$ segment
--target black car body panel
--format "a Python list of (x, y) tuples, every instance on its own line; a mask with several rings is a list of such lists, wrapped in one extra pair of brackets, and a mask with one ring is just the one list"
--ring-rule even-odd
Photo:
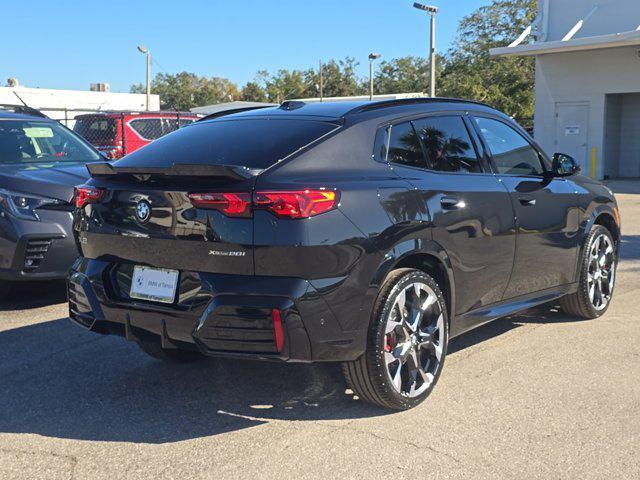
[[(424, 100), (406, 102), (308, 105), (297, 103), (234, 114), (183, 128), (215, 128), (215, 122), (252, 120), (275, 121), (282, 118), (304, 122), (328, 122), (334, 126), (327, 134), (243, 179), (172, 177), (159, 178), (135, 174), (135, 168), (145, 169), (145, 151), (120, 165), (133, 169), (133, 178), (97, 176), (88, 184), (106, 190), (106, 197), (99, 203), (88, 205), (76, 212), (75, 229), (82, 256), (73, 269), (69, 282), (71, 319), (97, 332), (120, 334), (132, 339), (150, 335), (167, 348), (194, 348), (208, 354), (295, 361), (340, 361), (356, 359), (364, 352), (371, 315), (378, 291), (387, 274), (398, 267), (428, 268), (442, 284), (451, 316), (452, 337), (480, 324), (575, 291), (578, 254), (590, 226), (604, 215), (618, 227), (615, 199), (607, 188), (584, 177), (519, 176), (495, 174), (493, 155), (473, 123), (473, 115), (495, 117), (522, 132), (510, 119), (487, 106), (464, 101)], [(471, 174), (438, 171), (387, 162), (387, 126), (436, 115), (459, 117), (483, 171)], [(251, 218), (229, 218), (220, 212), (194, 206), (188, 193), (205, 187), (212, 192), (263, 192), (332, 189), (339, 192), (339, 205), (330, 211), (304, 219), (279, 218), (270, 211), (255, 209)], [(181, 271), (176, 301), (171, 305), (133, 299), (128, 296), (134, 264)], [(283, 350), (274, 349), (274, 310), (282, 311), (285, 334)], [(147, 222), (136, 220), (135, 207), (143, 199), (154, 211)], [(227, 159), (230, 165), (241, 165), (240, 159)], [(161, 141), (172, 142), (173, 133)]]
[[(75, 186), (84, 183), (89, 177), (85, 162), (96, 162), (102, 157), (82, 139), (52, 120), (37, 116), (0, 111), (0, 127), (10, 124), (18, 126), (22, 122), (36, 128), (49, 126), (64, 133), (66, 141), (77, 142), (80, 151), (88, 153), (79, 161), (42, 155), (38, 158), (23, 158), (16, 159), (7, 157), (20, 152), (17, 148), (25, 148), (25, 137), (17, 141), (12, 134), (4, 134), (0, 140), (0, 192), (9, 192), (28, 197), (50, 199), (33, 210), (32, 217), (15, 216), (6, 205), (0, 205), (0, 280), (7, 281), (42, 279), (61, 279), (67, 277), (70, 267), (78, 256), (78, 250), (72, 232), (73, 210), (72, 199)], [(60, 146), (59, 154), (63, 154), (68, 145)]]

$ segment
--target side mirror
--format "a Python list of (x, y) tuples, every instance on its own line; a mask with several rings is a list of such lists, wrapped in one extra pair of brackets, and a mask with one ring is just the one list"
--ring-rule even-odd
[(552, 166), (553, 175), (559, 177), (565, 177), (574, 175), (580, 172), (580, 167), (574, 158), (568, 155), (560, 153), (556, 153), (553, 157), (553, 161)]

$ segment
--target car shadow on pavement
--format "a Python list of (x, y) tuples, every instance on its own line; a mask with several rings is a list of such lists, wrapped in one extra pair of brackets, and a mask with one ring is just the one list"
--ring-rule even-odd
[[(392, 413), (360, 402), (347, 390), (338, 365), (328, 364), (313, 365), (265, 363), (233, 360), (208, 359), (200, 363), (184, 365), (167, 365), (147, 357), (135, 345), (117, 337), (104, 337), (84, 331), (65, 318), (0, 332), (0, 377), (3, 387), (0, 391), (0, 433), (29, 433), (58, 438), (86, 440), (159, 444), (210, 436), (243, 429), (273, 421), (300, 421), (346, 419), (382, 416)], [(570, 321), (552, 308), (546, 307), (537, 313), (500, 320), (471, 332), (452, 342), (451, 354), (490, 338), (498, 336), (525, 323)]]
[(34, 282), (18, 282), (13, 284), (6, 300), (0, 302), (0, 311), (7, 311), (31, 309), (62, 303), (66, 301), (66, 283), (63, 281), (38, 281)]

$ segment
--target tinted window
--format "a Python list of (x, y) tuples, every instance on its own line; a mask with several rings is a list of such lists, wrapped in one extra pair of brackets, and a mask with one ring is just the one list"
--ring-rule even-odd
[(141, 118), (139, 119), (131, 120), (129, 124), (133, 130), (145, 140), (154, 140), (159, 138), (165, 134), (162, 124), (162, 119)]
[(501, 122), (496, 120), (485, 118), (477, 118), (475, 119), (490, 150), (495, 164), (499, 173), (505, 174), (524, 175), (538, 175), (544, 172), (539, 155), (526, 139), (512, 128)]
[(115, 140), (117, 129), (115, 120), (116, 119), (104, 116), (95, 116), (91, 117), (81, 117), (76, 120), (73, 130), (84, 138), (93, 143), (103, 143), (107, 142), (111, 143)]
[(387, 142), (391, 127), (387, 126), (388, 127), (380, 128), (377, 132), (376, 139), (375, 141), (373, 158), (377, 161), (382, 162), (387, 162)]
[(57, 123), (53, 122), (38, 122), (7, 120), (0, 120), (0, 164), (18, 163), (59, 162), (94, 162), (100, 160), (100, 156), (78, 137)]
[(451, 116), (449, 117), (435, 117), (422, 119), (414, 122), (414, 126), (423, 142), (428, 160), (429, 168), (437, 171), (467, 173), (474, 173), (483, 172), (468, 131), (461, 117)]
[(247, 119), (203, 122), (193, 123), (157, 140), (144, 148), (130, 154), (117, 164), (121, 166), (169, 166), (175, 163), (186, 164), (209, 164), (243, 166), (260, 169), (267, 168), (338, 127), (334, 124), (317, 121), (266, 119)]
[(389, 162), (403, 165), (424, 168), (426, 165), (419, 136), (418, 136), (411, 123), (405, 123), (392, 126), (389, 145), (388, 158)]

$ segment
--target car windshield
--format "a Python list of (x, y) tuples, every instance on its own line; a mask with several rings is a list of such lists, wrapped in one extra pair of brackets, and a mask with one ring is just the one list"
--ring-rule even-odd
[(102, 158), (82, 140), (60, 125), (54, 122), (27, 121), (21, 120), (0, 120), (0, 164), (15, 164), (53, 162), (93, 162), (98, 161)]

